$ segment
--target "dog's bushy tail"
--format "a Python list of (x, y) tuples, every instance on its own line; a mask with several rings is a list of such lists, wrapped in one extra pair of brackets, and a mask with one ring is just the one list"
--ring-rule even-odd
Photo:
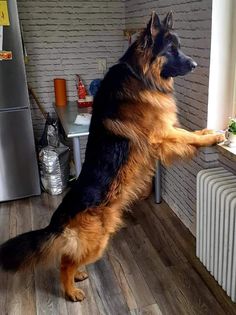
[(7, 271), (15, 271), (26, 268), (31, 267), (42, 261), (49, 255), (53, 248), (54, 241), (59, 236), (52, 231), (49, 226), (45, 228), (38, 230), (25, 233), (15, 237), (2, 244), (0, 247), (0, 267)]

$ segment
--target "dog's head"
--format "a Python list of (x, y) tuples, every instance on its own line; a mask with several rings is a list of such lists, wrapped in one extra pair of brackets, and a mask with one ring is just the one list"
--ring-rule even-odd
[(131, 61), (132, 65), (139, 64), (139, 71), (142, 70), (144, 76), (150, 76), (150, 72), (153, 77), (159, 77), (159, 79), (167, 79), (178, 76), (182, 76), (192, 71), (196, 68), (197, 64), (193, 59), (183, 53), (180, 48), (180, 41), (177, 35), (172, 31), (173, 23), (173, 15), (170, 11), (162, 22), (160, 20), (157, 14), (153, 11), (151, 18), (146, 27), (121, 60), (126, 58)]
[(162, 68), (160, 73), (161, 77), (166, 78), (186, 75), (188, 72), (192, 71), (196, 68), (197, 64), (193, 59), (187, 56), (181, 51), (180, 46), (180, 41), (177, 35), (172, 32), (173, 22), (173, 13), (169, 12), (162, 23), (157, 15), (154, 11), (146, 29), (143, 34), (143, 39), (144, 46), (149, 46), (149, 49), (152, 49), (152, 62), (157, 61), (158, 57), (163, 57), (164, 61), (162, 65)]

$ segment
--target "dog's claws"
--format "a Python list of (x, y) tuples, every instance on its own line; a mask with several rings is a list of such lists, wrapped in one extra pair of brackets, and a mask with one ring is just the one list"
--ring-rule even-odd
[(227, 139), (225, 139), (225, 135), (223, 134), (218, 134), (216, 135), (217, 143), (219, 143), (223, 142)]
[(77, 271), (77, 273), (76, 273), (74, 278), (75, 282), (82, 281), (88, 278), (88, 274), (85, 272)]

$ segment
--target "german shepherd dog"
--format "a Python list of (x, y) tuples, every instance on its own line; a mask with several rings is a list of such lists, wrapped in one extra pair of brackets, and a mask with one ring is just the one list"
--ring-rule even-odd
[(150, 183), (154, 172), (157, 158), (163, 165), (168, 165), (176, 159), (190, 158), (195, 154), (197, 147), (213, 145), (224, 140), (222, 135), (212, 133), (207, 130), (190, 132), (180, 128), (178, 123), (176, 103), (174, 98), (173, 77), (185, 75), (194, 69), (197, 64), (180, 50), (180, 43), (178, 37), (172, 30), (173, 18), (170, 12), (162, 22), (154, 11), (149, 22), (138, 38), (129, 48), (117, 64), (111, 67), (103, 80), (95, 98), (85, 159), (82, 169), (81, 174), (54, 213), (48, 226), (42, 229), (26, 233), (9, 240), (0, 246), (0, 265), (4, 270), (15, 271), (57, 257), (61, 260), (61, 280), (66, 296), (73, 301), (82, 301), (85, 297), (85, 293), (74, 285), (75, 281), (83, 280), (87, 277), (86, 273), (79, 271), (80, 267), (94, 262), (100, 258), (108, 244), (109, 238), (121, 227), (123, 211), (140, 196)]

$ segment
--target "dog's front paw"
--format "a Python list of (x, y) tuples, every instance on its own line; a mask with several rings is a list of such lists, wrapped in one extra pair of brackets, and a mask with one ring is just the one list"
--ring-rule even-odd
[(66, 292), (66, 295), (71, 301), (76, 302), (80, 301), (80, 302), (85, 299), (85, 294), (83, 290), (76, 288), (75, 288), (71, 289), (72, 290)]
[(215, 134), (211, 134), (205, 135), (201, 137), (202, 141), (202, 145), (205, 146), (209, 146), (217, 144), (222, 142), (225, 141), (225, 137), (224, 134), (218, 133), (213, 133)]
[(216, 139), (216, 143), (220, 143), (225, 141), (226, 139), (224, 134), (217, 134), (215, 135)]

